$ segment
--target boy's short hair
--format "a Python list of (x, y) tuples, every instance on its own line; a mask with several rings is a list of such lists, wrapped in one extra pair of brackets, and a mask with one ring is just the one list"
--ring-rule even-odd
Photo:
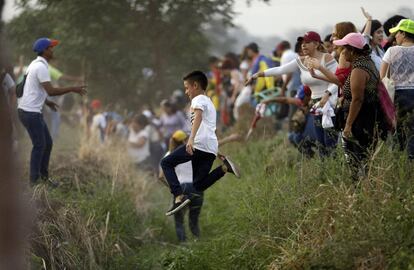
[(195, 82), (197, 82), (204, 91), (207, 89), (208, 84), (208, 80), (206, 75), (201, 71), (195, 70), (197, 71), (193, 71), (183, 77), (183, 81), (188, 81), (192, 83)]

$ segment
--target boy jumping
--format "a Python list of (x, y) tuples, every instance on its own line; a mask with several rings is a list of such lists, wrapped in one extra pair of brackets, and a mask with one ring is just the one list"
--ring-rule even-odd
[(224, 156), (219, 155), (219, 158), (223, 161), (223, 165), (219, 166), (210, 172), (212, 166), (218, 152), (218, 140), (216, 134), (216, 111), (211, 99), (204, 94), (208, 84), (208, 80), (205, 74), (200, 71), (194, 71), (183, 77), (185, 92), (191, 100), (191, 109), (190, 107), (192, 129), (187, 144), (179, 147), (169, 155), (162, 159), (161, 166), (174, 198), (173, 204), (170, 210), (165, 214), (168, 216), (173, 214), (185, 207), (191, 200), (190, 196), (184, 195), (175, 171), (175, 166), (192, 160), (193, 178), (193, 185), (196, 190), (200, 192), (204, 191), (225, 175), (225, 173), (231, 173), (239, 178), (240, 174), (234, 163)]

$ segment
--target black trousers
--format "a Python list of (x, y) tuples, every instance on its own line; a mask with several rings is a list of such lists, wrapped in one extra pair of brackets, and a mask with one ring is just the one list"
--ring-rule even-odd
[(174, 169), (177, 165), (191, 161), (193, 170), (193, 185), (196, 191), (202, 192), (211, 186), (218, 180), (223, 177), (225, 173), (220, 165), (210, 172), (214, 161), (216, 157), (214, 154), (195, 149), (192, 156), (186, 152), (186, 145), (182, 145), (175, 150), (170, 154), (162, 159), (161, 164), (165, 177), (170, 187), (171, 193), (175, 196), (183, 194), (183, 192)]

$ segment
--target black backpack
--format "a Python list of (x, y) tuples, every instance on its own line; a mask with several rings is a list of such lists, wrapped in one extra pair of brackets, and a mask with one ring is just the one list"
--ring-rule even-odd
[(17, 98), (21, 98), (23, 95), (24, 88), (26, 80), (27, 74), (25, 74), (21, 82), (16, 85), (16, 94)]

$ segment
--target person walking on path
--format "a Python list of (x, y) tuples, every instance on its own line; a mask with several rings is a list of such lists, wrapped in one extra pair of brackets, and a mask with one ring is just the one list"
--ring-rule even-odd
[(193, 184), (196, 191), (201, 192), (210, 187), (227, 173), (231, 173), (240, 178), (240, 174), (234, 163), (224, 156), (219, 155), (224, 164), (219, 166), (210, 172), (213, 163), (218, 153), (218, 140), (216, 134), (216, 111), (212, 102), (205, 94), (208, 84), (208, 80), (205, 74), (200, 71), (194, 71), (183, 77), (185, 91), (191, 100), (191, 109), (190, 107), (192, 128), (187, 144), (179, 147), (169, 155), (162, 159), (161, 166), (171, 191), (174, 197), (174, 201), (170, 210), (165, 214), (168, 216), (174, 214), (191, 202), (191, 196), (184, 194), (174, 168), (180, 164), (192, 161), (193, 179)]
[(49, 161), (53, 143), (47, 126), (42, 115), (42, 110), (44, 103), (53, 110), (57, 110), (57, 105), (53, 102), (47, 99), (48, 96), (57, 96), (72, 92), (82, 95), (86, 94), (86, 86), (66, 87), (52, 87), (50, 75), (48, 68), (48, 62), (54, 57), (53, 48), (60, 43), (56, 40), (52, 40), (48, 38), (40, 38), (33, 44), (33, 49), (38, 55), (36, 59), (32, 61), (27, 70), (26, 77), (24, 81), (23, 94), (18, 100), (18, 115), (21, 122), (29, 134), (33, 147), (31, 152), (30, 167), (30, 181), (33, 185), (38, 183), (40, 179), (50, 181), (48, 169), (49, 165)]

